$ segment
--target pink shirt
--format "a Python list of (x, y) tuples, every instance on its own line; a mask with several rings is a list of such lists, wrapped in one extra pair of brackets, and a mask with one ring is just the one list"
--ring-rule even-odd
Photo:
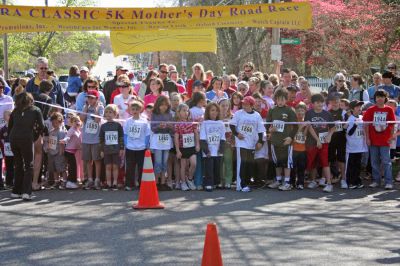
[(71, 127), (68, 131), (66, 136), (64, 140), (66, 140), (66, 145), (65, 150), (72, 153), (75, 153), (76, 151), (81, 149), (82, 137), (81, 132), (80, 130), (76, 130), (74, 127)]
[(152, 93), (149, 94), (144, 97), (144, 104), (145, 108), (148, 104), (152, 103), (153, 105), (156, 101), (158, 97), (159, 96), (157, 96)]

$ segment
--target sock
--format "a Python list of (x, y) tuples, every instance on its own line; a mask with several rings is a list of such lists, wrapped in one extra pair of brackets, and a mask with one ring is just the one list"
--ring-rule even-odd
[(282, 178), (281, 176), (276, 176), (276, 180), (279, 182), (281, 182)]
[(284, 180), (285, 183), (289, 183), (290, 181), (290, 177), (285, 177)]

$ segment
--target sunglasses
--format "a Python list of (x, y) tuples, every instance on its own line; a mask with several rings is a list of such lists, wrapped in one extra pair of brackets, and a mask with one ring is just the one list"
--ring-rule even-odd
[(159, 71), (161, 72), (159, 73), (168, 74), (168, 71)]
[(232, 82), (236, 82), (236, 80), (234, 79), (229, 80)]
[(338, 82), (346, 82), (343, 80), (338, 80)]

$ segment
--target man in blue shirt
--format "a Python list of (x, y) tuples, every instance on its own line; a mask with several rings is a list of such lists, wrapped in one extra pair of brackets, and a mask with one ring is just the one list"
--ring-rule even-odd
[(374, 96), (375, 92), (380, 88), (378, 87), (382, 85), (382, 74), (378, 72), (376, 72), (373, 76), (373, 85), (368, 88), (368, 93), (370, 100), (370, 102), (375, 103)]
[(379, 89), (382, 89), (389, 93), (389, 98), (394, 99), (398, 99), (400, 93), (400, 89), (399, 87), (392, 84), (392, 78), (395, 76), (390, 72), (385, 72), (382, 76), (383, 81), (383, 85), (379, 86)]

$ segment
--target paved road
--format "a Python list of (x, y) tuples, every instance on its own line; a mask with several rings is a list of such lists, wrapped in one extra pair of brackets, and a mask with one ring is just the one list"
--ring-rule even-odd
[(107, 77), (107, 73), (108, 71), (112, 71), (114, 76), (115, 74), (115, 69), (117, 65), (121, 65), (131, 70), (132, 66), (129, 61), (123, 61), (125, 60), (123, 59), (128, 57), (123, 55), (115, 57), (112, 53), (110, 54), (102, 53), (99, 57), (96, 63), (96, 64), (91, 71), (92, 75), (100, 77), (101, 79), (102, 80)]
[(225, 265), (357, 265), (400, 264), (400, 190), (387, 191), (366, 189), (354, 191), (337, 190), (331, 194), (311, 190), (286, 192), (259, 190), (246, 194), (233, 191), (197, 192), (161, 192), (160, 196), (167, 208), (163, 210), (135, 211), (131, 208), (132, 201), (137, 199), (137, 192), (71, 191), (44, 191), (37, 193), (34, 201), (26, 203), (8, 198), (8, 192), (0, 192), (0, 256), (2, 265), (81, 265), (85, 264), (122, 265), (200, 265), (206, 224), (212, 221), (218, 224), (222, 252)]

